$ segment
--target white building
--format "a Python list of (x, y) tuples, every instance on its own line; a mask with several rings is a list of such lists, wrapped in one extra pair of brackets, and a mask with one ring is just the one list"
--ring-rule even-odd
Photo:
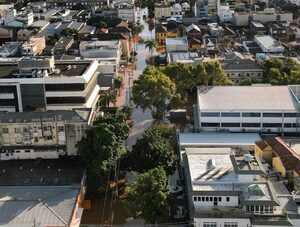
[(217, 6), (218, 16), (221, 23), (227, 22), (231, 22), (233, 17), (234, 10), (231, 10), (228, 4), (220, 4), (218, 0), (218, 8)]
[(284, 52), (284, 48), (279, 41), (275, 40), (272, 36), (266, 35), (258, 36), (257, 34), (255, 37), (254, 35), (254, 40), (260, 47), (264, 53), (280, 53)]
[(177, 3), (172, 6), (171, 7), (171, 18), (176, 18), (178, 20), (182, 20), (183, 14), (182, 10), (182, 6), (178, 3)]
[(72, 156), (77, 155), (76, 143), (85, 135), (85, 131), (91, 123), (93, 119), (93, 115), (91, 113), (91, 109), (80, 109), (76, 110), (49, 111), (41, 112), (6, 113), (0, 114), (0, 146), (1, 144), (0, 160), (23, 159), (36, 159), (40, 158), (45, 159), (55, 159), (65, 155)]
[(159, 18), (158, 19), (162, 18), (166, 18), (171, 16), (171, 8), (172, 7), (163, 5), (157, 4), (155, 4), (154, 12), (155, 16), (155, 18)]
[(125, 1), (120, 1), (114, 4), (114, 7), (117, 8), (118, 13), (118, 17), (122, 19), (122, 20), (126, 20), (130, 23), (135, 23), (137, 20), (137, 13), (135, 8), (134, 3), (130, 2), (131, 1), (127, 1), (123, 0)]
[(174, 52), (187, 52), (188, 50), (188, 42), (186, 37), (181, 37), (183, 38), (166, 38), (165, 40), (166, 46), (166, 51), (167, 53)]
[(254, 85), (252, 86), (236, 86), (198, 87), (198, 94), (197, 113), (194, 119), (195, 123), (195, 129), (199, 131), (218, 131), (241, 132), (283, 133), (297, 133), (299, 130), (299, 116), (298, 112), (299, 102), (297, 97), (299, 97), (299, 85), (289, 86)]
[(194, 148), (186, 147), (183, 156), (183, 161), (185, 177), (187, 185), (187, 191), (190, 217), (194, 222), (194, 226), (201, 227), (241, 227), (298, 226), (299, 222), (298, 214), (298, 206), (291, 193), (288, 191), (284, 181), (280, 181), (270, 177), (269, 174), (279, 174), (275, 170), (271, 169), (267, 163), (259, 157), (254, 157), (249, 152), (232, 149), (227, 146), (222, 148)]
[(63, 61), (55, 62), (53, 57), (37, 57), (33, 58), (23, 57), (16, 63), (4, 63), (0, 64), (0, 69), (2, 73), (0, 80), (0, 111), (5, 112), (17, 112), (30, 111), (38, 109), (51, 110), (67, 110), (81, 108), (92, 108), (92, 112), (96, 109), (99, 96), (100, 86), (98, 83), (98, 77), (102, 74), (100, 65), (97, 60), (91, 61)]

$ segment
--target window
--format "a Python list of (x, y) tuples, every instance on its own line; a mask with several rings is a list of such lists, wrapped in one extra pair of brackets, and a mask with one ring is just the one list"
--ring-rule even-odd
[(209, 197), (206, 197), (206, 201), (209, 201)]
[(221, 202), (222, 201), (222, 197), (218, 197), (218, 201)]
[(244, 112), (243, 114), (242, 112), (242, 117), (259, 117), (262, 115), (260, 113), (250, 112)]
[(297, 117), (297, 113), (284, 113), (284, 117), (293, 117), (291, 118), (296, 117)]
[(234, 112), (222, 112), (221, 115), (223, 117), (240, 117), (240, 113)]
[(220, 113), (218, 112), (202, 112), (201, 115), (203, 117), (219, 117), (220, 115)]
[(210, 201), (213, 201), (213, 197), (209, 197)]
[(226, 202), (229, 202), (230, 201), (230, 197), (226, 197)]
[(25, 150), (25, 153), (30, 153), (30, 150)]
[(263, 117), (282, 117), (282, 113), (263, 113)]
[(201, 127), (220, 127), (220, 124), (219, 123), (215, 123), (205, 122), (206, 123), (201, 123)]
[(3, 128), (2, 130), (3, 134), (8, 134), (9, 132), (8, 128)]
[(52, 140), (52, 136), (46, 136), (46, 140)]
[(195, 195), (194, 197), (194, 201), (197, 201), (197, 197)]
[(242, 127), (260, 127), (260, 123), (242, 123)]
[(43, 129), (43, 131), (52, 131), (52, 127), (50, 126), (44, 126)]
[(224, 227), (238, 227), (238, 223), (236, 222), (224, 222)]
[(58, 126), (58, 131), (62, 132), (63, 130), (64, 132), (64, 126)]
[(203, 227), (217, 227), (217, 222), (203, 222)]
[(270, 128), (281, 128), (282, 127), (282, 123), (263, 123), (263, 127)]
[(205, 197), (202, 197), (202, 201), (205, 201)]
[(240, 127), (240, 123), (222, 123), (222, 127)]
[(21, 133), (21, 128), (15, 128), (15, 133)]

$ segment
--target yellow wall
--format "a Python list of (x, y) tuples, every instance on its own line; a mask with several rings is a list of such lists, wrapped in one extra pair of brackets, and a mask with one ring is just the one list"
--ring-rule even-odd
[(286, 175), (286, 171), (283, 165), (282, 164), (281, 159), (278, 157), (273, 157), (272, 165), (273, 167), (274, 168), (281, 173), (281, 174), (284, 178)]
[(165, 43), (165, 39), (168, 38), (175, 38), (177, 37), (177, 33), (172, 32), (168, 32), (166, 33), (156, 33), (156, 41), (159, 43)]
[(261, 150), (256, 144), (255, 147), (255, 155), (261, 157), (271, 165), (272, 165), (272, 160), (273, 152), (271, 147), (269, 146), (267, 147), (263, 150)]

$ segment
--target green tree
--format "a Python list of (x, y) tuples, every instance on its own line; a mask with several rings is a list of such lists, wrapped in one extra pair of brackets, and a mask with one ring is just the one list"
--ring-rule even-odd
[(78, 33), (79, 32), (75, 29), (65, 28), (67, 29), (62, 30), (61, 33), (62, 35), (67, 36), (76, 36)]
[(141, 107), (144, 112), (147, 108), (152, 111), (152, 115), (154, 119), (161, 120), (164, 118), (166, 111), (179, 106), (180, 104), (180, 95), (176, 91), (176, 86), (174, 82), (168, 77), (156, 68), (152, 66), (148, 66), (138, 80), (134, 81), (132, 92), (132, 98), (137, 107)]
[(99, 106), (104, 108), (108, 108), (111, 102), (112, 103), (115, 105), (117, 97), (114, 91), (110, 90), (108, 90), (101, 94), (98, 102)]
[(138, 25), (134, 25), (132, 28), (132, 35), (134, 36), (138, 35), (137, 36), (144, 30), (144, 25), (140, 24)]
[(187, 33), (186, 26), (184, 25), (180, 25), (178, 29), (178, 33), (180, 37), (182, 37), (186, 35), (187, 35)]
[(222, 85), (232, 85), (233, 83), (227, 76), (221, 65), (219, 61), (210, 61), (206, 62), (203, 62), (202, 64), (201, 70), (198, 75), (200, 76), (200, 80), (202, 80), (209, 85), (219, 86)]
[(99, 24), (99, 29), (103, 28), (107, 28), (107, 23), (103, 21), (100, 21)]
[(107, 175), (120, 159), (126, 152), (126, 148), (124, 147), (123, 142), (128, 137), (129, 129), (125, 122), (125, 115), (113, 115), (107, 114), (102, 117), (98, 118), (94, 123), (93, 127), (89, 128), (86, 133), (86, 137), (82, 138), (76, 145), (78, 152), (82, 159), (85, 165), (87, 172), (87, 181), (89, 190), (96, 192), (102, 191), (106, 187), (107, 179)]
[(144, 42), (145, 46), (145, 48), (148, 48), (152, 55), (154, 49), (157, 47), (157, 43), (155, 39), (149, 39)]
[(132, 148), (132, 152), (130, 153), (132, 162), (132, 170), (140, 172), (145, 172), (157, 167), (162, 167), (166, 171), (167, 175), (171, 175), (176, 168), (178, 159), (174, 148), (171, 142), (173, 135), (171, 131), (167, 126), (161, 125), (155, 125), (149, 129), (143, 134), (142, 138), (138, 139), (136, 143)]
[(136, 214), (141, 211), (146, 222), (153, 224), (159, 222), (159, 220), (167, 214), (168, 206), (167, 200), (169, 195), (168, 184), (168, 180), (165, 171), (160, 167), (151, 170), (139, 176), (136, 182), (128, 184), (125, 190), (128, 196), (127, 201), (128, 206), (133, 213)]

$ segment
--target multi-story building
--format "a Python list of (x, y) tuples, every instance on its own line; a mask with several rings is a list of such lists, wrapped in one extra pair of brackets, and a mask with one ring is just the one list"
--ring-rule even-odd
[(39, 158), (46, 159), (52, 159), (67, 155), (70, 156), (77, 155), (76, 143), (85, 135), (85, 131), (92, 120), (93, 116), (91, 113), (91, 109), (80, 109), (76, 110), (47, 111), (41, 112), (4, 113), (0, 114), (1, 121), (0, 124), (0, 143), (1, 149), (0, 156), (0, 160), (21, 159), (35, 159)]
[(196, 0), (195, 2), (194, 9), (194, 13), (195, 17), (207, 17), (208, 15), (208, 0)]
[(22, 45), (21, 50), (21, 54), (24, 56), (35, 56), (41, 54), (46, 46), (45, 40), (45, 36), (40, 36), (42, 37), (32, 37), (27, 41), (25, 41)]
[(137, 20), (137, 14), (136, 9), (134, 3), (124, 0), (125, 1), (120, 1), (114, 4), (114, 7), (117, 8), (118, 16), (120, 18), (123, 20), (127, 20), (130, 23), (135, 23)]
[(171, 7), (169, 6), (159, 4), (155, 4), (154, 12), (155, 14), (155, 18), (159, 18), (158, 19), (162, 18), (166, 18), (171, 16)]
[(198, 87), (198, 101), (195, 119), (195, 129), (198, 131), (218, 131), (241, 132), (250, 132), (273, 133), (281, 134), (284, 133), (299, 133), (299, 116), (298, 112), (299, 106), (299, 86), (289, 86), (254, 85), (252, 85), (254, 86), (237, 86), (227, 87), (223, 86), (211, 87)]
[(53, 57), (37, 57), (33, 58), (23, 57), (17, 62), (2, 62), (0, 65), (1, 76), (0, 81), (0, 111), (5, 112), (21, 112), (39, 109), (52, 110), (67, 110), (79, 108), (92, 108), (93, 112), (96, 108), (99, 95), (100, 87), (97, 81), (99, 76), (103, 74), (100, 64), (96, 60), (92, 61), (61, 61), (55, 62)]
[(225, 3), (223, 4), (221, 4), (218, 2), (217, 10), (219, 19), (221, 23), (227, 22), (231, 22), (233, 17), (234, 10), (230, 9), (229, 5)]
[(188, 52), (188, 44), (186, 36), (181, 38), (167, 38), (165, 42), (166, 44), (166, 51), (167, 53), (176, 52)]
[(177, 4), (172, 5), (170, 10), (171, 12), (171, 18), (175, 18), (175, 19), (180, 21), (181, 19), (182, 21), (183, 14), (182, 7), (179, 3), (175, 3)]
[(201, 227), (217, 227), (221, 226), (228, 227), (245, 227), (249, 226), (256, 227), (281, 226), (299, 226), (300, 222), (297, 202), (298, 198), (293, 197), (293, 194), (289, 192), (284, 180), (278, 180), (279, 173), (270, 166), (265, 160), (260, 157), (254, 156), (252, 152), (233, 149), (225, 145), (224, 147), (216, 148), (207, 147), (205, 148), (196, 148), (186, 147), (183, 154), (183, 162), (185, 177), (187, 185), (187, 191), (190, 219), (194, 222), (194, 226)]
[(227, 60), (223, 63), (222, 67), (227, 74), (228, 78), (232, 80), (235, 84), (239, 84), (242, 80), (251, 79), (262, 79), (263, 77), (263, 70), (261, 66), (253, 60), (249, 59), (241, 59), (239, 60)]
[(155, 34), (157, 43), (161, 45), (165, 44), (167, 38), (176, 38), (178, 35), (177, 28), (169, 28), (169, 30), (166, 26), (162, 25), (157, 25), (155, 29)]
[(88, 9), (103, 8), (108, 6), (109, 4), (109, 0), (92, 0), (88, 1), (74, 0), (76, 1), (70, 0), (46, 0), (46, 2), (47, 8), (64, 9), (73, 9), (71, 8), (77, 5), (80, 5), (87, 8)]

